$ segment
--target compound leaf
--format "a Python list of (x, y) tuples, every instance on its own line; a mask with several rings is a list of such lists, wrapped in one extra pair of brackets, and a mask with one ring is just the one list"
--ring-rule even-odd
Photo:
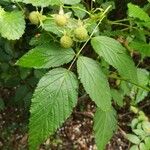
[(150, 23), (150, 18), (148, 14), (141, 8), (138, 6), (131, 3), (129, 3), (128, 6), (128, 14), (130, 17), (137, 18), (143, 21), (148, 22)]

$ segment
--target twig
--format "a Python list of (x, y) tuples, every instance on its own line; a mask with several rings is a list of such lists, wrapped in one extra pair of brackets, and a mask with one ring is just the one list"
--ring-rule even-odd
[(74, 114), (77, 115), (75, 114), (79, 115), (83, 115), (84, 116), (92, 119), (94, 116), (92, 112), (79, 112), (75, 111)]

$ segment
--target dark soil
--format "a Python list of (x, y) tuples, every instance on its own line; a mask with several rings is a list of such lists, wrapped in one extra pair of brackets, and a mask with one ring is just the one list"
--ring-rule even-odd
[[(96, 147), (94, 137), (92, 131), (93, 121), (93, 117), (95, 110), (95, 105), (89, 99), (86, 95), (79, 98), (78, 106), (74, 110), (71, 116), (66, 122), (61, 129), (58, 130), (56, 134), (52, 137), (51, 137), (42, 145), (41, 146), (40, 150), (96, 150)], [(21, 108), (11, 107), (7, 107), (4, 111), (0, 112), (0, 150), (28, 150), (27, 140), (28, 136), (27, 132), (28, 112)], [(125, 105), (122, 109), (118, 109), (118, 129), (111, 140), (108, 144), (106, 150), (128, 150), (130, 146), (130, 144), (124, 137), (124, 133), (126, 133), (130, 132), (130, 127), (128, 126), (130, 122), (134, 115), (130, 113), (127, 105)], [(150, 104), (149, 101), (146, 101), (142, 103), (141, 102), (140, 107), (144, 109), (146, 112), (150, 117), (150, 114), (149, 108)]]

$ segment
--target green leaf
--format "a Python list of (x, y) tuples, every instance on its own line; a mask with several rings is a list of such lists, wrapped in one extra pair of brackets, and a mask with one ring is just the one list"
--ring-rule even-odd
[(140, 143), (139, 148), (141, 150), (148, 150), (145, 145), (144, 143)]
[(49, 5), (53, 6), (54, 5), (61, 5), (63, 2), (63, 4), (72, 5), (80, 3), (81, 0), (22, 0), (23, 2), (29, 4), (30, 3), (35, 6), (40, 6), (45, 7)]
[(25, 28), (25, 22), (23, 14), (21, 11), (14, 11), (10, 12), (6, 12), (0, 13), (0, 30), (1, 36), (8, 39), (9, 40), (14, 40), (18, 39), (23, 35)]
[(111, 94), (113, 98), (113, 99), (121, 108), (123, 105), (123, 95), (120, 91), (113, 89), (111, 89)]
[(99, 63), (95, 61), (90, 58), (85, 57), (81, 56), (78, 59), (77, 64), (77, 68), (79, 76), (80, 79), (84, 87), (84, 88), (91, 98), (97, 105), (99, 107), (103, 110), (109, 110), (111, 106), (111, 97), (109, 85), (106, 77), (101, 70), (100, 65)]
[(38, 34), (31, 38), (30, 43), (28, 43), (32, 46), (36, 46), (39, 45), (48, 44), (53, 41), (55, 40), (50, 36), (51, 35), (44, 33), (40, 33), (42, 34)]
[(148, 137), (147, 137), (144, 139), (145, 145), (148, 150), (150, 149), (150, 136)]
[(56, 5), (60, 5), (61, 4), (60, 0), (23, 0), (24, 3), (28, 4), (32, 4), (34, 6), (40, 6), (45, 7), (51, 5), (51, 6)]
[(104, 10), (107, 9), (111, 4), (111, 7), (109, 11), (109, 12), (114, 9), (116, 8), (114, 0), (110, 0), (106, 2), (101, 4), (101, 6)]
[(98, 150), (104, 150), (106, 145), (109, 141), (113, 135), (113, 134), (116, 130), (117, 126), (116, 113), (114, 109), (112, 108), (111, 110), (107, 111), (103, 111), (98, 108), (97, 109), (94, 119), (94, 130), (95, 134), (96, 144), (98, 148)]
[(135, 144), (139, 144), (140, 142), (140, 141), (139, 137), (133, 134), (127, 134), (127, 136), (126, 134), (127, 138), (131, 143)]
[(120, 87), (121, 91), (123, 91), (123, 95), (130, 95), (132, 87), (133, 86), (128, 83), (129, 82), (122, 81), (121, 80)]
[(131, 130), (138, 136), (142, 136), (140, 137), (145, 136), (145, 132), (141, 129), (135, 129)]
[[(136, 118), (134, 118), (131, 123), (131, 126), (132, 130), (135, 130), (139, 122), (140, 121)], [(141, 130), (141, 129), (140, 128), (140, 130)]]
[(62, 36), (63, 34), (63, 30), (65, 30), (65, 27), (64, 29), (61, 27), (57, 26), (55, 22), (53, 21), (55, 20), (50, 19), (49, 20), (45, 20), (43, 23), (43, 29), (46, 31), (51, 32), (59, 36)]
[(150, 80), (149, 76), (150, 74), (146, 69), (138, 68), (137, 70), (138, 76), (138, 80), (140, 85), (146, 86)]
[[(84, 16), (86, 15), (86, 12), (85, 12), (87, 10), (86, 9), (84, 5), (80, 4), (74, 5), (75, 8), (72, 8), (73, 12), (74, 10), (74, 15), (81, 19), (85, 17)], [(83, 9), (85, 11), (79, 10), (81, 9)], [(79, 8), (79, 9), (75, 9), (78, 8)]]
[(63, 123), (69, 116), (71, 113), (77, 102), (78, 94), (77, 89), (78, 91), (78, 84), (76, 76), (71, 72), (66, 69), (62, 68), (58, 68), (50, 71), (40, 80), (33, 96), (32, 100), (31, 111), (30, 109), (31, 114), (29, 126), (29, 140), (30, 150), (35, 150), (42, 142), (48, 138), (48, 136), (54, 134), (54, 133)]
[[(87, 29), (90, 35), (93, 31), (93, 29), (94, 31), (94, 35), (94, 36), (98, 36), (100, 33), (100, 32), (99, 28), (97, 28), (96, 28), (97, 24), (97, 23), (92, 20), (87, 20)], [(94, 30), (95, 28), (97, 29), (95, 30)]]
[(150, 18), (146, 12), (143, 12), (145, 11), (138, 6), (131, 3), (129, 3), (128, 6), (128, 14), (130, 17), (137, 18), (143, 21), (148, 22), (150, 23)]
[(64, 64), (70, 62), (73, 58), (75, 54), (72, 48), (67, 49), (61, 48), (58, 44), (54, 43), (49, 43), (44, 45), (38, 46), (31, 50), (26, 54), (18, 60), (16, 64), (20, 66), (26, 67), (41, 68), (45, 68), (56, 67)]
[(111, 65), (115, 68), (117, 69), (121, 76), (122, 76), (128, 80), (130, 80), (136, 83), (137, 83), (137, 72), (134, 63), (131, 58), (127, 55), (125, 49), (119, 42), (112, 38), (104, 36), (96, 36), (98, 37), (94, 37), (91, 41), (91, 43), (93, 47), (96, 52), (97, 53), (101, 56)]
[(148, 134), (150, 135), (150, 122), (148, 121), (143, 121), (142, 126), (143, 130)]
[(139, 150), (138, 145), (134, 145), (132, 146), (131, 146), (130, 150)]
[(140, 27), (145, 27), (149, 29), (150, 27), (150, 21), (146, 22), (137, 21), (137, 25)]
[(61, 2), (68, 5), (72, 5), (80, 3), (81, 0), (61, 0)]
[[(149, 76), (149, 72), (148, 71), (144, 69), (138, 68), (137, 71), (138, 78), (139, 84), (145, 87), (147, 86), (150, 80)], [(148, 91), (142, 89), (138, 89), (136, 88), (138, 87), (134, 87), (132, 87), (137, 89), (137, 91), (135, 101), (137, 103), (138, 103), (143, 100), (144, 100), (144, 98), (148, 95)]]
[(105, 0), (95, 0), (97, 3), (102, 4), (104, 1)]
[(130, 47), (139, 52), (143, 55), (149, 57), (150, 57), (150, 44), (149, 44), (142, 42), (136, 41), (132, 41), (129, 45)]

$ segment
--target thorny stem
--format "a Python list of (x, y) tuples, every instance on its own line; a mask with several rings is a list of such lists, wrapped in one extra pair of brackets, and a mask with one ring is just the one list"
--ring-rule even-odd
[(70, 70), (78, 57), (84, 48), (90, 40), (98, 27), (101, 23), (102, 21), (105, 17), (105, 15), (112, 6), (110, 6), (112, 5), (108, 6), (106, 10), (103, 12), (102, 17), (99, 21), (97, 25), (94, 29), (93, 31), (87, 40), (78, 52), (72, 62), (68, 69), (69, 70)]

